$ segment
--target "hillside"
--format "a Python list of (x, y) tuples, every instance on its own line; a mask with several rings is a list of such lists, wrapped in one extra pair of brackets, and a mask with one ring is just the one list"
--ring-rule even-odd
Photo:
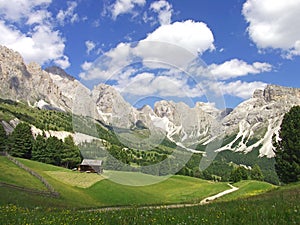
[[(9, 189), (0, 185), (1, 192), (0, 205), (1, 212), (0, 223), (19, 224), (21, 220), (22, 223), (39, 224), (45, 221), (57, 224), (62, 222), (70, 224), (85, 224), (88, 219), (90, 223), (105, 224), (122, 224), (175, 223), (190, 223), (197, 224), (200, 220), (202, 224), (210, 224), (214, 223), (223, 224), (250, 224), (257, 223), (272, 224), (276, 223), (283, 224), (293, 224), (300, 220), (299, 213), (300, 188), (299, 184), (293, 184), (275, 189), (270, 185), (260, 182), (243, 182), (235, 184), (240, 190), (227, 196), (220, 198), (217, 202), (202, 206), (196, 206), (173, 209), (162, 208), (156, 209), (152, 207), (148, 208), (147, 207), (137, 208), (136, 204), (155, 203), (151, 198), (153, 197), (147, 189), (122, 186), (109, 182), (102, 183), (104, 180), (98, 182), (90, 188), (77, 188), (58, 181), (59, 178), (51, 178), (50, 176), (46, 179), (53, 184), (56, 189), (60, 190), (61, 196), (59, 199), (27, 194), (19, 190)], [(195, 199), (198, 197), (212, 195), (213, 192), (224, 190), (223, 184), (213, 183), (209, 183), (198, 179), (176, 176), (167, 181), (151, 188), (151, 193), (158, 195), (156, 200), (158, 200), (161, 191), (166, 191), (169, 195), (163, 194), (168, 198), (160, 199), (161, 202), (169, 203), (167, 199), (172, 200), (173, 203), (183, 199), (176, 199), (176, 193), (183, 197), (183, 192), (187, 194), (185, 198), (189, 196)], [(66, 172), (61, 168), (24, 160), (20, 160), (25, 164), (45, 175), (47, 171)], [(132, 208), (114, 208), (94, 210), (77, 210), (83, 207), (97, 207), (107, 205), (108, 201), (112, 205), (116, 205), (118, 201), (123, 201), (127, 206), (130, 200), (135, 206)], [(205, 190), (211, 189), (210, 193), (195, 194), (194, 186), (198, 191), (207, 185)], [(138, 199), (131, 199), (130, 191), (134, 191)], [(1, 159), (0, 163), (3, 165), (5, 160)], [(64, 206), (65, 210), (57, 209)], [(128, 197), (126, 202), (124, 195)], [(65, 209), (71, 207), (72, 210)], [(101, 202), (96, 202), (102, 199)], [(69, 197), (73, 195), (72, 199)], [(105, 205), (105, 198), (107, 202)]]
[[(278, 184), (278, 179), (274, 169), (274, 159), (270, 159), (265, 157), (259, 158), (259, 148), (257, 148), (250, 153), (246, 154), (229, 151), (225, 151), (218, 153), (216, 157), (209, 167), (204, 172), (200, 172), (198, 168), (201, 161), (205, 159), (202, 154), (196, 153), (191, 153), (185, 154), (185, 150), (177, 146), (166, 138), (150, 150), (143, 150), (148, 148), (141, 144), (133, 148), (129, 148), (121, 141), (119, 136), (115, 132), (116, 128), (104, 125), (98, 121), (85, 117), (76, 116), (66, 112), (61, 112), (53, 110), (42, 110), (28, 106), (20, 101), (19, 103), (9, 100), (0, 100), (0, 118), (5, 131), (11, 133), (18, 122), (23, 121), (32, 125), (32, 132), (35, 136), (44, 132), (46, 136), (55, 136), (63, 140), (70, 134), (78, 145), (83, 158), (99, 158), (105, 160), (104, 168), (109, 169), (131, 171), (139, 171), (145, 173), (157, 175), (167, 175), (169, 172), (184, 175), (200, 177), (206, 179), (211, 179), (215, 176), (221, 177), (222, 181), (228, 181), (232, 166), (231, 162), (244, 165), (251, 166), (258, 164), (261, 168), (266, 181), (276, 184)], [(178, 172), (171, 168), (162, 168), (158, 163), (166, 159), (175, 155), (175, 148), (179, 155), (177, 157), (183, 168)], [(122, 131), (123, 137), (126, 133), (131, 134), (135, 133), (141, 137), (148, 134), (145, 130), (124, 129)], [(224, 139), (221, 146), (225, 146), (237, 137), (229, 136)], [(205, 151), (205, 146), (199, 144), (196, 149), (201, 151)], [(96, 131), (91, 133), (87, 127), (94, 127)], [(151, 170), (145, 167), (145, 166), (153, 165)], [(117, 163), (111, 156), (121, 161)], [(190, 159), (187, 161), (181, 161), (185, 158)], [(167, 164), (173, 163), (169, 159)]]
[[(195, 178), (191, 178), (182, 176), (174, 176), (160, 183), (148, 186), (142, 186), (138, 187), (121, 185), (113, 182), (98, 175), (92, 174), (81, 173), (50, 165), (23, 159), (17, 159), (23, 164), (39, 174), (47, 180), (60, 195), (58, 199), (52, 198), (45, 202), (44, 206), (48, 205), (57, 207), (78, 208), (124, 205), (137, 205), (160, 204), (165, 204), (189, 202), (198, 202), (205, 197), (212, 195), (224, 190), (228, 189), (226, 183), (214, 183)], [(39, 206), (39, 202), (43, 200), (43, 196), (35, 196), (2, 186), (1, 189), (3, 193), (10, 193), (1, 197), (1, 205), (11, 203), (17, 204), (20, 203), (24, 206), (29, 207)], [(4, 171), (10, 171), (10, 167), (5, 167), (7, 161), (4, 157), (0, 157), (0, 164), (3, 169), (3, 174), (0, 178), (1, 182), (16, 184), (22, 187), (27, 187), (32, 188), (32, 185), (22, 181), (27, 177), (20, 178), (19, 174), (25, 172), (19, 168), (15, 168), (15, 173), (9, 174)], [(129, 176), (127, 177), (137, 176), (146, 177), (143, 179), (148, 179), (146, 175), (141, 174), (137, 175), (134, 173), (129, 174), (125, 172), (119, 172), (121, 176)], [(20, 197), (27, 200), (23, 202), (19, 202)], [(76, 180), (69, 181), (76, 176)]]

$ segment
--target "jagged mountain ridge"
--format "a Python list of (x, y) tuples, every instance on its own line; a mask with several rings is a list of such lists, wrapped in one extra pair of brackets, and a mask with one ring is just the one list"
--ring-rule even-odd
[(207, 103), (198, 103), (192, 108), (181, 102), (177, 103), (170, 101), (160, 101), (156, 103), (153, 110), (150, 106), (146, 106), (141, 109), (136, 109), (124, 100), (122, 96), (111, 86), (104, 84), (100, 84), (91, 91), (61, 69), (57, 67), (52, 67), (44, 70), (36, 63), (25, 64), (20, 54), (0, 45), (0, 86), (1, 90), (0, 97), (8, 99), (25, 101), (40, 108), (54, 108), (79, 114), (91, 116), (110, 126), (132, 129), (145, 126), (153, 133), (158, 135), (165, 134), (170, 140), (187, 147), (197, 143), (205, 145), (217, 138), (235, 135), (234, 139), (228, 144), (217, 149), (217, 151), (228, 150), (249, 152), (256, 148), (260, 147), (260, 156), (274, 157), (272, 142), (273, 134), (278, 140), (278, 132), (284, 114), (294, 105), (300, 105), (300, 89), (282, 87), (274, 85), (269, 85), (263, 90), (255, 91), (252, 98), (243, 102), (234, 109), (219, 110)]

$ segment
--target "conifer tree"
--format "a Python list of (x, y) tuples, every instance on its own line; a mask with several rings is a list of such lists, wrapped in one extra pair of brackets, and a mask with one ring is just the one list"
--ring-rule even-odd
[(250, 173), (251, 179), (261, 181), (265, 178), (264, 177), (260, 168), (257, 164), (255, 164), (252, 169)]
[(70, 168), (74, 167), (81, 162), (81, 156), (79, 148), (76, 146), (71, 136), (69, 136), (65, 138), (64, 143), (64, 148), (61, 154), (61, 160), (62, 166), (67, 167), (65, 168)]
[(34, 139), (32, 135), (31, 128), (27, 123), (19, 123), (9, 137), (9, 143), (8, 148), (9, 146), (9, 152), (12, 156), (30, 159), (31, 157), (31, 153), (33, 145)]
[(300, 106), (293, 106), (290, 110), (284, 117), (282, 122), (281, 127), (279, 134), (280, 139), (281, 139), (278, 143), (274, 142), (274, 146), (276, 147), (276, 155), (275, 159), (276, 161), (275, 168), (279, 178), (283, 183), (289, 183), (293, 182), (300, 181)]
[(0, 122), (0, 151), (4, 151), (6, 150), (7, 140), (7, 136), (4, 128), (1, 124)]

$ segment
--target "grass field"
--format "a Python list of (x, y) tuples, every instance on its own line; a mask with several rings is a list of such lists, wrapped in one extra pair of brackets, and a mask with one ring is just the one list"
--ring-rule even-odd
[(47, 190), (45, 186), (36, 178), (34, 177), (24, 170), (21, 169), (16, 165), (5, 157), (0, 157), (0, 182), (16, 185), (33, 189), (42, 190)]
[(234, 186), (239, 188), (240, 189), (236, 191), (224, 196), (221, 198), (216, 201), (227, 201), (239, 199), (259, 195), (263, 193), (267, 192), (273, 189), (277, 188), (278, 187), (265, 182), (250, 180), (244, 180), (234, 184)]
[[(90, 174), (75, 172), (62, 168), (33, 161), (22, 159), (17, 159), (22, 163), (44, 177), (54, 188), (61, 195), (59, 199), (52, 199), (44, 204), (51, 206), (57, 205), (57, 207), (76, 208), (91, 208), (108, 206), (137, 205), (152, 205), (159, 204), (188, 203), (199, 202), (206, 197), (228, 189), (227, 183), (215, 183), (195, 178), (180, 176), (174, 176), (162, 182), (156, 184), (145, 186), (128, 186), (116, 183), (108, 179), (103, 179), (103, 177), (95, 174)], [(123, 177), (121, 178), (134, 181), (138, 180), (142, 181), (145, 179), (159, 179), (153, 176), (139, 173), (121, 172), (116, 172), (108, 171), (105, 176)], [(26, 199), (25, 193), (19, 193), (14, 190), (2, 190), (3, 192), (10, 193), (0, 198), (0, 203), (3, 204), (19, 202), (19, 198)], [(38, 205), (33, 203), (36, 199), (39, 204), (38, 196), (35, 196), (35, 200), (24, 201), (31, 203), (27, 206)], [(24, 181), (19, 177), (15, 177), (11, 173), (10, 180), (19, 179), (20, 184)], [(22, 170), (16, 167), (17, 170)], [(5, 189), (3, 186), (1, 189)]]
[[(252, 181), (244, 181), (234, 184), (240, 190), (224, 196), (212, 203), (207, 205), (173, 209), (161, 208), (138, 208), (142, 205), (169, 204), (188, 202), (198, 202), (205, 197), (213, 195), (228, 188), (227, 183), (214, 183), (199, 179), (181, 176), (174, 176), (160, 183), (147, 186), (127, 186), (115, 183), (110, 180), (100, 176), (93, 180), (94, 174), (82, 174), (62, 168), (22, 159), (17, 159), (24, 164), (40, 174), (62, 195), (58, 198), (53, 198), (35, 195), (6, 187), (0, 186), (0, 224), (124, 224), (247, 224), (299, 224), (300, 218), (300, 183), (281, 187), (277, 187), (264, 182)], [(1, 181), (33, 188), (43, 188), (41, 184), (33, 184), (35, 179), (3, 157), (0, 157)], [(139, 179), (149, 179), (141, 174), (134, 174), (108, 171), (105, 176), (119, 176), (125, 179), (133, 179), (135, 175)], [(130, 209), (121, 207), (114, 210), (108, 210), (101, 207), (130, 205)], [(90, 184), (77, 187), (85, 183)]]
[(91, 186), (99, 181), (103, 180), (105, 178), (97, 174), (91, 173), (84, 173), (65, 171), (46, 171), (45, 173), (55, 179), (59, 181), (68, 185), (73, 186), (84, 188), (87, 188)]
[(167, 209), (163, 208), (159, 209), (145, 208), (141, 209), (137, 208), (106, 211), (95, 211), (59, 210), (53, 208), (43, 209), (38, 208), (30, 209), (14, 205), (0, 206), (1, 215), (0, 220), (0, 224), (83, 224), (114, 224), (112, 225), (120, 224), (124, 225), (139, 224), (216, 224), (245, 225), (262, 224), (266, 225), (277, 224), (299, 224), (300, 218), (300, 204), (300, 185), (299, 183), (274, 190), (257, 196), (226, 202), (218, 202), (207, 205), (174, 209)]

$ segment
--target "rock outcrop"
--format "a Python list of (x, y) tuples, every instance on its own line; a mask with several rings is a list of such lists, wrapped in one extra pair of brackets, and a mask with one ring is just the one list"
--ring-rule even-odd
[[(84, 115), (98, 120), (105, 124), (114, 128), (120, 128), (129, 130), (133, 133), (137, 130), (138, 136), (144, 136), (152, 142), (151, 135), (162, 140), (165, 136), (181, 145), (189, 146), (199, 143), (206, 145), (216, 138), (221, 139), (227, 136), (234, 136), (233, 141), (226, 145), (215, 150), (218, 151), (227, 150), (248, 152), (258, 148), (261, 156), (273, 157), (275, 154), (273, 150), (272, 140), (274, 136), (279, 139), (278, 133), (283, 116), (293, 105), (300, 105), (300, 89), (283, 87), (275, 85), (269, 85), (263, 90), (257, 90), (253, 93), (253, 97), (243, 102), (234, 109), (227, 109), (221, 110), (217, 109), (211, 104), (199, 102), (192, 108), (182, 102), (162, 101), (156, 102), (153, 110), (149, 105), (138, 110), (130, 105), (114, 87), (104, 84), (100, 84), (91, 91), (74, 78), (58, 67), (51, 67), (44, 70), (36, 63), (25, 64), (20, 54), (0, 45), (0, 98), (22, 101), (40, 108), (62, 110), (72, 112), (77, 115)], [(10, 129), (10, 124), (5, 124), (9, 133)], [(137, 142), (144, 141), (138, 137)], [(123, 130), (120, 135), (124, 134)]]

